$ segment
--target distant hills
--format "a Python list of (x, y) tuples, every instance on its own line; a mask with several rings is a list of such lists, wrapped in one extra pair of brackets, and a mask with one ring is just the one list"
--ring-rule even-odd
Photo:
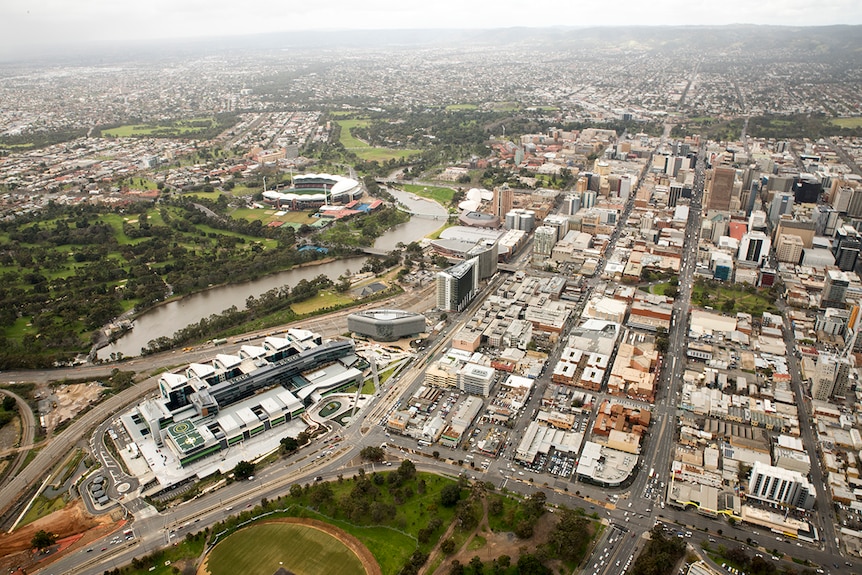
[(26, 57), (31, 60), (85, 60), (96, 56), (101, 62), (142, 57), (173, 57), (266, 50), (293, 50), (306, 53), (326, 49), (435, 48), (460, 47), (527, 46), (549, 50), (575, 51), (592, 50), (598, 47), (605, 51), (672, 53), (680, 51), (725, 54), (786, 54), (789, 59), (802, 55), (815, 60), (837, 58), (855, 60), (862, 58), (862, 26), (789, 27), (785, 26), (730, 25), (726, 26), (626, 26), (529, 28), (523, 27), (492, 29), (364, 30), (299, 31), (216, 38), (118, 43), (96, 43), (74, 47), (46, 45), (40, 53), (31, 52)]

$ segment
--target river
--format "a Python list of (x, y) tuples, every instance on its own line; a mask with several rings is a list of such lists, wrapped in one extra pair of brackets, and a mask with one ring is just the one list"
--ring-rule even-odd
[[(135, 321), (134, 328), (109, 345), (98, 350), (98, 359), (109, 360), (111, 353), (122, 353), (124, 357), (137, 356), (149, 341), (164, 336), (171, 337), (179, 330), (204, 318), (234, 306), (243, 309), (249, 296), (258, 297), (269, 290), (287, 285), (292, 287), (303, 279), (310, 280), (322, 274), (334, 279), (348, 272), (358, 272), (366, 262), (366, 257), (355, 257), (283, 271), (249, 282), (220, 286), (201, 292), (196, 293), (154, 308), (140, 315)], [(398, 201), (415, 214), (409, 221), (396, 227), (377, 238), (373, 247), (388, 251), (396, 248), (399, 243), (406, 244), (419, 239), (435, 231), (445, 224), (447, 213), (438, 203), (396, 190), (389, 190)]]

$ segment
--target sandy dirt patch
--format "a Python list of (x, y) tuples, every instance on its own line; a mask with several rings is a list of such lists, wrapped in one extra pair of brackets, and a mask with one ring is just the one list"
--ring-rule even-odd
[(86, 384), (59, 385), (50, 397), (52, 401), (52, 410), (45, 415), (45, 424), (47, 429), (53, 429), (62, 422), (73, 418), (90, 405), (97, 402), (104, 388), (94, 381)]
[[(79, 499), (60, 510), (16, 530), (11, 534), (3, 532), (0, 536), (0, 569), (11, 569), (19, 566), (31, 571), (35, 565), (43, 565), (62, 555), (70, 549), (77, 549), (121, 527), (125, 523), (110, 515), (94, 517), (87, 513)], [(48, 553), (36, 555), (31, 547), (32, 536), (41, 529), (57, 535), (58, 543), (50, 548)]]

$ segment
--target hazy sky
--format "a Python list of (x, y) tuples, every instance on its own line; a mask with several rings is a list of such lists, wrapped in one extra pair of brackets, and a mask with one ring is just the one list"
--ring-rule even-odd
[(862, 24), (862, 2), (857, 0), (720, 0), (709, 2), (685, 2), (665, 0), (633, 0), (541, 2), (517, 0), (254, 0), (247, 2), (237, 0), (0, 0), (0, 49), (6, 58), (33, 47), (81, 41), (198, 37), (285, 31), (301, 29), (479, 28), (605, 25), (754, 24), (807, 25)]

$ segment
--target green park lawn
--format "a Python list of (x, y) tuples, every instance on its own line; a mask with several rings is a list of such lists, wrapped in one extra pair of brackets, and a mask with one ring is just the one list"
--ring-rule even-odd
[(361, 159), (367, 161), (386, 161), (419, 154), (421, 150), (409, 149), (397, 149), (373, 147), (353, 135), (351, 130), (355, 127), (364, 127), (371, 123), (367, 120), (355, 119), (337, 121), (341, 127), (341, 131), (339, 140), (345, 149), (349, 150), (354, 153)]
[(353, 136), (352, 131), (353, 127), (366, 127), (370, 124), (370, 120), (356, 119), (350, 119), (348, 120), (339, 120), (336, 122), (340, 125), (341, 129), (339, 141), (346, 149), (365, 148), (371, 147), (367, 143)]
[[(209, 128), (216, 122), (215, 118), (209, 118), (204, 117), (187, 120), (180, 120), (167, 124), (133, 124), (125, 125), (110, 129), (103, 130), (102, 135), (108, 137), (148, 137), (171, 136), (190, 136)], [(208, 122), (209, 126), (206, 128), (194, 125), (195, 122)]]
[(359, 558), (344, 545), (329, 534), (309, 526), (283, 523), (263, 523), (237, 531), (215, 547), (209, 556), (207, 566), (212, 575), (232, 575), (238, 573), (246, 575), (270, 575), (282, 567), (289, 571), (309, 575), (361, 575), (365, 573)]
[(273, 221), (279, 221), (300, 224), (305, 223), (311, 225), (316, 219), (311, 217), (314, 212), (306, 211), (286, 211), (283, 215), (275, 216), (278, 210), (272, 209), (246, 208), (237, 208), (231, 212), (231, 216), (237, 219), (254, 220), (259, 220), (265, 225)]
[(455, 193), (454, 189), (448, 187), (436, 186), (429, 186), (414, 184), (403, 184), (404, 191), (423, 197), (431, 199), (439, 203), (445, 207), (449, 205)]
[(351, 303), (354, 300), (348, 295), (327, 291), (319, 293), (317, 297), (313, 297), (307, 300), (295, 303), (291, 305), (292, 310), (300, 316), (312, 313), (324, 308)]
[(840, 127), (845, 128), (857, 128), (862, 127), (862, 116), (858, 116), (854, 117), (840, 118), (831, 119), (829, 122)]
[(698, 283), (692, 288), (692, 305), (699, 307), (710, 307), (719, 312), (728, 313), (744, 312), (760, 317), (764, 312), (777, 313), (777, 308), (769, 296), (764, 293), (747, 289), (721, 285), (717, 286)]

